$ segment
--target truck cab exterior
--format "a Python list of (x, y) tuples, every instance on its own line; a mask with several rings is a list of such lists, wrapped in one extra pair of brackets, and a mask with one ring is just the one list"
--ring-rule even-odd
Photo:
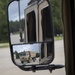
[[(29, 2), (27, 7), (24, 12), (25, 18), (25, 29), (24, 33), (25, 31), (24, 36), (24, 42), (27, 43), (32, 42), (36, 42), (49, 41), (49, 43), (45, 43), (41, 45), (41, 52), (40, 59), (44, 58), (45, 56), (45, 58), (48, 57), (49, 54), (48, 53), (52, 50), (50, 49), (55, 49), (51, 46), (49, 46), (55, 43), (53, 43), (54, 41), (53, 34), (48, 33), (50, 32), (53, 33), (52, 26), (52, 19), (48, 16), (51, 16), (50, 13), (51, 15), (51, 11), (49, 9), (49, 5), (47, 1), (48, 0), (37, 0), (33, 1), (31, 0), (31, 2)], [(47, 50), (48, 49), (50, 50)]]

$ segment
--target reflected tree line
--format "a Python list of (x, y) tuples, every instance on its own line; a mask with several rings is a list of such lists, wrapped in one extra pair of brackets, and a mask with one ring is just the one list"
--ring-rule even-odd
[(19, 23), (19, 21), (10, 21), (10, 32), (14, 34), (15, 32), (19, 32), (21, 26), (23, 31), (24, 31), (25, 25), (25, 20), (23, 19), (21, 19)]

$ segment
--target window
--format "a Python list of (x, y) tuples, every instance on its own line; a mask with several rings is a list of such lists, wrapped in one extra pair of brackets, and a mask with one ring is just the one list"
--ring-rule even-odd
[(36, 42), (36, 21), (35, 12), (33, 11), (27, 14), (27, 31), (28, 33), (27, 32), (28, 38), (28, 42)]
[(53, 35), (49, 33), (53, 33), (52, 30), (52, 19), (50, 18), (51, 14), (50, 16), (50, 10), (49, 6), (45, 8), (41, 11), (42, 18), (41, 22), (42, 26), (43, 38), (43, 40), (49, 40), (52, 36)]

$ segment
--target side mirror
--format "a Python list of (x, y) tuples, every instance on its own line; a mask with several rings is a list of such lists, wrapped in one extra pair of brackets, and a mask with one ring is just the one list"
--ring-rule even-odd
[[(53, 30), (52, 19), (50, 3), (48, 0), (14, 0), (8, 4), (8, 16), (9, 32), (9, 37), (10, 49), (13, 63), (22, 69), (29, 70), (30, 70), (32, 66), (36, 66), (39, 65), (37, 66), (47, 65), (49, 64), (53, 61), (54, 57), (54, 39)], [(30, 69), (27, 69), (28, 68)]]

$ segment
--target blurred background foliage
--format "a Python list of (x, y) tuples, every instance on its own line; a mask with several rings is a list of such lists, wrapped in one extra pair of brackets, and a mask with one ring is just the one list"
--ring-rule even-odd
[(7, 22), (7, 5), (9, 0), (0, 0), (0, 42), (8, 42), (8, 32), (7, 34), (8, 30), (7, 27), (8, 29)]

